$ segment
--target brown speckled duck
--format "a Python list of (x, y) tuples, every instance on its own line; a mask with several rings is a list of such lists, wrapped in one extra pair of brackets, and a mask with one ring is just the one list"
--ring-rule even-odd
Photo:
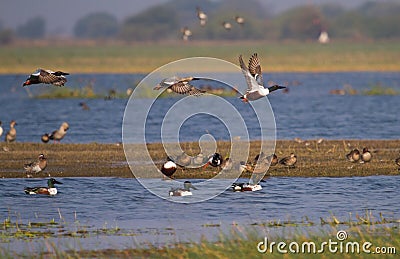
[(12, 142), (14, 142), (16, 139), (17, 131), (16, 133), (15, 125), (17, 125), (16, 121), (12, 120), (10, 123), (10, 128), (5, 137), (5, 141), (9, 143)]
[(174, 76), (174, 77), (167, 78), (162, 80), (158, 85), (153, 88), (153, 90), (158, 90), (165, 87), (171, 90), (176, 93), (181, 94), (185, 94), (197, 96), (202, 94), (206, 92), (195, 87), (189, 83), (190, 81), (199, 80), (200, 80), (200, 78), (192, 77), (188, 77), (182, 78)]
[(279, 160), (279, 164), (281, 164), (288, 167), (294, 167), (297, 161), (297, 156), (293, 153), (291, 153), (290, 156), (282, 158), (283, 159)]
[(361, 155), (358, 149), (353, 149), (351, 152), (346, 155), (346, 157), (349, 161), (354, 163), (359, 161), (361, 156)]
[(53, 142), (57, 141), (60, 142), (64, 137), (66, 135), (67, 131), (69, 128), (69, 126), (67, 122), (63, 122), (58, 130), (53, 131), (51, 134), (48, 134), (49, 139), (55, 141)]
[(40, 154), (37, 161), (31, 162), (24, 165), (24, 168), (28, 177), (32, 177), (32, 173), (34, 173), (36, 174), (44, 170), (47, 166), (47, 159), (44, 154)]

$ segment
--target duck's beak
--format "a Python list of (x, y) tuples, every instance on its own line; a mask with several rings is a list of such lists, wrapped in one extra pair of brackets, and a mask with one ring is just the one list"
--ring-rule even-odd
[(63, 183), (56, 180), (53, 182), (56, 184), (63, 184)]
[(31, 84), (30, 80), (28, 79), (23, 83), (23, 87)]
[(207, 168), (210, 164), (210, 162), (207, 162), (207, 163), (203, 165), (202, 169), (203, 169)]
[(195, 190), (196, 190), (198, 189), (194, 186), (193, 185), (192, 183), (190, 186), (190, 187)]
[(162, 88), (160, 84), (158, 84), (152, 89), (154, 90), (158, 90)]

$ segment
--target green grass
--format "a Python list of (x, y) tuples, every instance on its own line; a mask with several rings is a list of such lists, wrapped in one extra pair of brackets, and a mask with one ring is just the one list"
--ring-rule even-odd
[[(156, 247), (149, 243), (146, 248), (104, 249), (91, 250), (82, 248), (73, 250), (62, 250), (50, 241), (45, 241), (47, 248), (51, 247), (52, 252), (46, 252), (33, 254), (29, 251), (29, 258), (163, 258), (255, 258), (262, 256), (268, 256), (268, 258), (281, 258), (283, 254), (279, 251), (277, 245), (281, 241), (287, 245), (282, 249), (288, 250), (286, 256), (290, 258), (301, 258), (305, 256), (313, 258), (337, 258), (338, 255), (344, 258), (364, 258), (368, 255), (374, 256), (362, 250), (364, 243), (368, 242), (372, 244), (367, 248), (371, 253), (375, 252), (377, 247), (387, 250), (386, 258), (394, 258), (399, 253), (400, 245), (400, 237), (399, 220), (391, 218), (385, 218), (380, 212), (379, 217), (373, 216), (371, 211), (366, 211), (364, 215), (339, 219), (332, 215), (319, 223), (310, 221), (307, 217), (298, 222), (289, 220), (281, 221), (277, 220), (264, 224), (254, 224), (247, 226), (232, 224), (232, 228), (227, 232), (221, 231), (213, 242), (204, 238), (198, 242), (191, 242), (179, 243)], [(8, 218), (3, 222), (1, 236), (11, 238), (26, 240), (39, 239), (51, 237), (73, 237), (75, 242), (79, 242), (79, 238), (110, 236), (121, 236), (130, 231), (114, 227), (105, 226), (95, 231), (89, 226), (80, 225), (79, 220), (72, 224), (77, 226), (77, 230), (72, 232), (64, 229), (64, 225), (72, 225), (64, 222), (60, 214), (60, 222), (38, 222), (35, 226), (32, 222), (28, 224), (13, 222)], [(12, 258), (17, 256), (10, 251), (0, 248), (0, 258)], [(311, 253), (301, 250), (304, 243), (312, 243), (316, 244), (315, 253), (311, 247)], [(350, 250), (346, 252), (348, 242), (358, 243), (360, 252)], [(289, 245), (292, 241), (299, 244), (298, 253), (289, 251)], [(343, 241), (337, 239), (337, 231), (345, 231), (347, 236)], [(336, 248), (337, 252), (331, 252), (329, 245), (322, 246), (323, 242), (338, 242), (330, 248)], [(259, 252), (257, 246), (261, 249), (266, 248), (260, 242), (264, 243), (267, 236), (267, 250)], [(202, 227), (221, 227), (218, 225), (205, 225)], [(11, 232), (11, 237), (6, 235)], [(272, 242), (276, 244), (271, 246)], [(23, 251), (22, 255), (26, 255)]]
[(307, 72), (340, 71), (400, 71), (400, 44), (396, 42), (333, 42), (327, 45), (322, 45), (315, 42), (267, 42), (263, 41), (253, 42), (184, 42), (118, 44), (102, 44), (98, 45), (78, 44), (61, 45), (48, 43), (40, 45), (24, 44), (0, 47), (0, 73), (16, 73), (29, 74), (39, 67), (51, 69), (60, 69), (72, 73), (147, 73), (169, 62), (184, 58), (202, 56), (220, 58), (237, 64), (238, 55), (243, 54), (247, 59), (253, 52), (258, 52), (265, 72), (271, 71), (276, 72), (302, 71)]

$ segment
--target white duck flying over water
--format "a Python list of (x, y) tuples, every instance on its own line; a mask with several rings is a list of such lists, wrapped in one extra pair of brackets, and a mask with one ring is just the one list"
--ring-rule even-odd
[(270, 86), (272, 87), (265, 88), (263, 84), (263, 80), (260, 62), (256, 52), (254, 53), (249, 60), (249, 64), (247, 68), (242, 59), (242, 55), (239, 56), (239, 60), (240, 66), (245, 77), (248, 88), (245, 94), (240, 97), (244, 102), (253, 101), (261, 98), (267, 96), (271, 92), (279, 89), (283, 89), (287, 87), (276, 85)]

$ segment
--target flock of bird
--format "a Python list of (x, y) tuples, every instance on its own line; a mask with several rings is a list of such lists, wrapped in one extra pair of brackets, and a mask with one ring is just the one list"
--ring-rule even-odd
[[(236, 164), (229, 158), (224, 159), (218, 152), (206, 158), (201, 154), (193, 158), (184, 153), (176, 158), (168, 157), (166, 162), (160, 168), (161, 173), (166, 177), (172, 178), (178, 166), (185, 168), (191, 164), (202, 165), (204, 168), (210, 165), (213, 167), (219, 167), (223, 170), (239, 169), (241, 173), (246, 170), (252, 173), (253, 177), (248, 184), (234, 184), (232, 187), (234, 191), (259, 190), (256, 188), (261, 188), (258, 184), (270, 166), (274, 166), (280, 164), (289, 168), (294, 167), (297, 161), (297, 156), (293, 153), (279, 160), (276, 154), (267, 155), (262, 152), (251, 162), (247, 163), (242, 161)], [(257, 53), (254, 53), (250, 58), (246, 67), (241, 54), (239, 57), (239, 63), (243, 74), (247, 84), (247, 89), (245, 93), (239, 97), (245, 103), (259, 99), (266, 96), (272, 92), (287, 87), (276, 85), (265, 88), (262, 74), (261, 65)], [(178, 94), (185, 94), (197, 96), (207, 93), (197, 88), (191, 84), (192, 81), (201, 80), (206, 78), (192, 77), (186, 77), (182, 78), (176, 76), (164, 79), (153, 89), (158, 90), (164, 88)], [(24, 87), (34, 84), (50, 84), (61, 87), (67, 82), (66, 73), (61, 71), (54, 72), (50, 70), (39, 69), (33, 73), (29, 77), (23, 84)], [(47, 159), (44, 154), (39, 154), (37, 161), (25, 164), (24, 168), (28, 177), (43, 171), (47, 166)], [(345, 156), (349, 161), (354, 162), (366, 163), (372, 160), (372, 156), (368, 148), (364, 148), (361, 154), (357, 148), (353, 150)], [(50, 140), (59, 141), (64, 138), (69, 128), (68, 123), (63, 122), (58, 130), (53, 131), (51, 134), (45, 133), (41, 139), (45, 144)], [(48, 187), (25, 188), (25, 192), (29, 194), (48, 194), (53, 195), (57, 193), (54, 184), (59, 183), (54, 178), (48, 179)], [(191, 195), (190, 189), (197, 189), (188, 181), (184, 183), (184, 188), (171, 189), (169, 193), (172, 196), (178, 196)], [(10, 128), (5, 136), (5, 142), (15, 142), (17, 134), (15, 127), (18, 124), (13, 119), (10, 123)], [(203, 27), (206, 23), (207, 15), (198, 8), (198, 16)], [(0, 120), (0, 137), (3, 133), (2, 122)], [(243, 23), (243, 19), (236, 17), (237, 23)], [(400, 171), (400, 157), (396, 161)]]
[[(202, 27), (206, 26), (208, 18), (208, 16), (200, 7), (196, 7), (197, 17), (200, 23), (201, 27)], [(193, 36), (192, 35), (192, 31), (186, 26), (181, 29), (182, 39), (185, 41), (189, 40), (189, 37)], [(241, 27), (245, 24), (245, 19), (241, 16), (237, 15), (234, 17), (234, 21)], [(232, 23), (229, 21), (222, 21), (221, 25), (225, 30), (230, 31), (233, 27)]]

